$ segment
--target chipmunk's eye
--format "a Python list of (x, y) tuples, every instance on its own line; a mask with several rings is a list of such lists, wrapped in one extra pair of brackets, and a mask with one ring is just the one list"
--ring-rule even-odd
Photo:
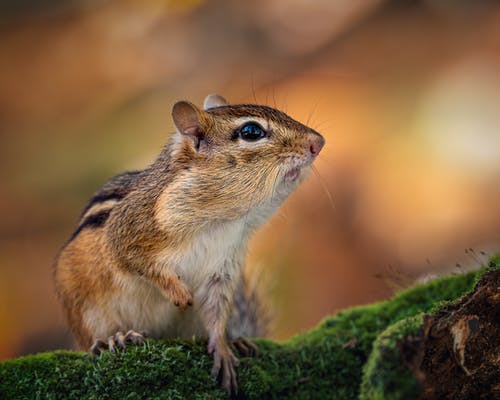
[(265, 131), (261, 126), (256, 123), (252, 122), (249, 122), (241, 127), (238, 132), (238, 134), (243, 140), (250, 141), (255, 141), (263, 138), (267, 136), (267, 135)]

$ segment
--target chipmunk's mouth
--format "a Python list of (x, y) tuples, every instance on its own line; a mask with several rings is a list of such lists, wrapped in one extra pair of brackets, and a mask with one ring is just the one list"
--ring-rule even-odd
[(283, 176), (283, 181), (286, 183), (296, 183), (301, 180), (307, 176), (311, 165), (315, 158), (308, 159), (298, 158), (293, 158), (287, 166), (286, 171)]
[(301, 173), (301, 167), (295, 167), (286, 172), (286, 173), (284, 177), (284, 180), (288, 182), (295, 182), (299, 177)]
[(306, 162), (292, 167), (286, 172), (283, 179), (285, 183), (296, 183), (300, 181), (308, 175), (310, 168), (309, 169), (310, 163)]

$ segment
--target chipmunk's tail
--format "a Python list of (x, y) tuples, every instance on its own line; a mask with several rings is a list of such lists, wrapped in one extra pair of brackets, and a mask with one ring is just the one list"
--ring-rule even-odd
[(235, 295), (234, 304), (228, 328), (228, 333), (232, 338), (243, 337), (263, 337), (267, 335), (269, 330), (271, 319), (271, 313), (264, 303), (262, 294), (258, 284), (261, 279), (257, 274), (251, 279), (243, 275)]

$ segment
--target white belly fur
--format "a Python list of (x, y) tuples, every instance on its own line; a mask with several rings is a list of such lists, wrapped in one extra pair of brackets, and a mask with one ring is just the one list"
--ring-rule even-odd
[[(207, 337), (206, 331), (201, 321), (199, 306), (201, 292), (206, 281), (215, 274), (225, 273), (230, 274), (233, 279), (238, 279), (246, 246), (245, 221), (239, 220), (210, 227), (195, 237), (191, 245), (184, 251), (178, 253), (166, 252), (158, 257), (158, 263), (161, 268), (172, 270), (180, 276), (182, 280), (189, 288), (193, 296), (193, 306), (185, 310), (181, 310), (168, 301), (161, 293), (159, 289), (140, 277), (124, 273), (116, 276), (116, 282), (121, 288), (119, 297), (114, 296), (111, 300), (112, 306), (106, 308), (114, 310), (114, 315), (104, 315), (88, 310), (86, 320), (96, 328), (107, 326), (107, 332), (97, 332), (93, 329), (97, 337), (106, 337), (114, 333), (118, 330), (125, 331), (132, 329), (139, 331), (145, 331), (151, 338), (180, 338)], [(107, 318), (107, 323), (101, 324), (101, 318)]]

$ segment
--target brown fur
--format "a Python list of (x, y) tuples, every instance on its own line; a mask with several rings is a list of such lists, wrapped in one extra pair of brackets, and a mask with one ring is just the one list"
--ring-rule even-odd
[[(242, 273), (247, 240), (253, 230), (264, 222), (303, 178), (304, 172), (296, 180), (289, 171), (306, 169), (323, 145), (324, 140), (318, 133), (292, 119), (280, 111), (265, 106), (249, 105), (227, 105), (221, 96), (207, 98), (206, 104), (216, 107), (201, 111), (189, 102), (178, 102), (172, 110), (177, 130), (154, 163), (144, 170), (120, 175), (112, 179), (96, 192), (83, 213), (77, 229), (57, 258), (55, 276), (56, 286), (70, 326), (80, 346), (87, 348), (99, 339), (110, 341), (116, 332), (145, 331), (154, 337), (205, 335), (209, 336), (209, 351), (214, 353), (214, 376), (222, 372), (223, 385), (229, 390), (236, 390), (235, 366), (237, 362), (225, 339), (238, 331), (238, 322), (248, 327), (245, 333), (252, 336), (262, 332), (259, 316), (247, 317), (244, 312), (258, 313), (258, 307), (243, 304), (254, 297), (243, 294)], [(253, 142), (245, 141), (238, 137), (238, 129), (249, 120), (255, 121), (267, 129), (267, 138)]]

